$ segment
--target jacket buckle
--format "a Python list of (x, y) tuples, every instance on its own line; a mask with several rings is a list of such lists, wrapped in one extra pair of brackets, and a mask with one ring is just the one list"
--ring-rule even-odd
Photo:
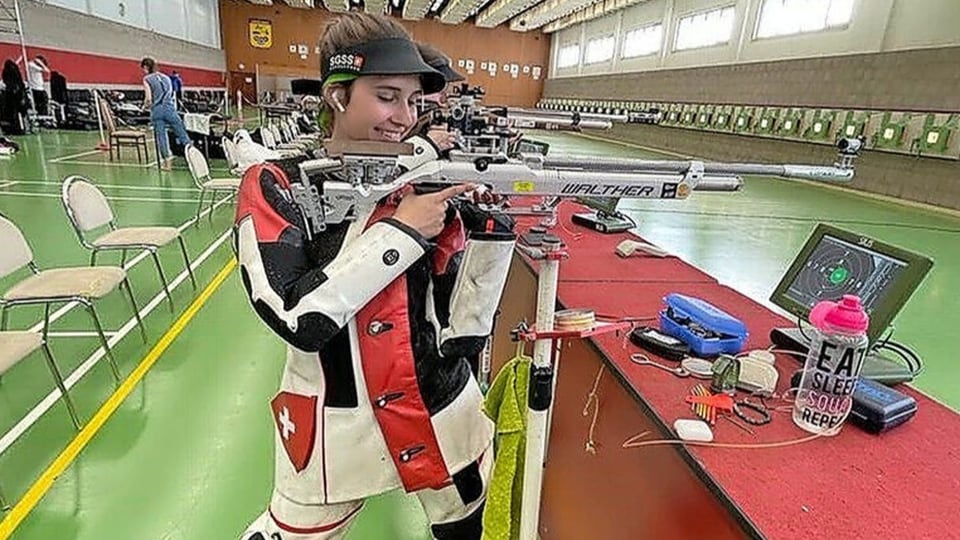
[(425, 450), (425, 446), (421, 445), (413, 447), (401, 451), (399, 455), (400, 461), (404, 463), (408, 462), (415, 456)]
[(386, 321), (372, 321), (368, 326), (367, 330), (369, 334), (375, 336), (393, 329), (394, 325), (390, 322)]
[(398, 400), (404, 396), (404, 392), (391, 392), (393, 393), (388, 393), (381, 396), (376, 400), (376, 405), (380, 408), (385, 408), (388, 403), (392, 401)]

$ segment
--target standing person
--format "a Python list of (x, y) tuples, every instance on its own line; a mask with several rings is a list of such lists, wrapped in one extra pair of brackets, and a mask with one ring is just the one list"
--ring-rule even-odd
[(183, 82), (181, 76), (175, 69), (171, 75), (171, 80), (174, 92), (176, 99), (176, 103), (177, 107), (182, 106), (183, 100)]
[[(399, 488), (416, 495), (426, 514), (434, 538), (441, 540), (479, 540), (487, 484), (492, 466), (493, 423), (482, 411), (483, 396), (466, 360), (484, 347), (506, 278), (514, 242), (514, 233), (488, 224), (466, 238), (463, 223), (449, 200), (473, 187), (465, 184), (427, 195), (401, 188), (349, 223), (331, 224), (311, 235), (288, 194), (290, 182), (300, 181), (298, 172), (268, 163), (247, 170), (239, 192), (235, 234), (242, 281), (256, 314), (289, 345), (280, 390), (270, 403), (275, 426), (275, 485), (269, 508), (244, 532), (243, 540), (341, 540), (367, 498)], [(321, 124), (333, 142), (398, 142), (414, 124), (419, 96), (443, 89), (444, 77), (425, 63), (408, 33), (389, 17), (354, 12), (340, 15), (326, 26), (320, 41), (324, 107)], [(426, 139), (413, 137), (414, 154), (397, 157), (402, 167), (437, 159), (439, 150)], [(344, 181), (337, 172), (307, 180), (322, 189), (323, 182)]]
[(144, 80), (145, 95), (143, 109), (149, 109), (158, 145), (159, 159), (164, 170), (171, 170), (173, 158), (166, 129), (169, 127), (173, 130), (179, 144), (186, 146), (190, 141), (182, 120), (177, 112), (174, 100), (173, 85), (171, 79), (166, 75), (157, 71), (156, 61), (152, 58), (142, 58), (140, 65), (145, 75)]
[[(36, 113), (41, 116), (48, 116), (48, 104), (49, 100), (45, 87), (44, 75), (50, 73), (49, 64), (46, 59), (42, 54), (37, 54), (33, 59), (28, 61), (26, 66), (28, 87), (32, 95), (33, 100)], [(22, 55), (18, 60), (18, 65), (24, 58)]]

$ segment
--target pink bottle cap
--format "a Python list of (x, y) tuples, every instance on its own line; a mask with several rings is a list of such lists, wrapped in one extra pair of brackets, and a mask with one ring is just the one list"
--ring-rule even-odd
[(829, 327), (841, 330), (846, 330), (856, 333), (865, 332), (869, 327), (869, 317), (862, 306), (860, 298), (854, 295), (844, 295), (840, 302), (821, 301), (810, 311), (810, 322), (819, 328)]

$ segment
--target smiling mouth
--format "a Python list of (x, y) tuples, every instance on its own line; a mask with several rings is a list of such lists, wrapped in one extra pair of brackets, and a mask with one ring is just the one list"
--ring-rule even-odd
[(386, 130), (378, 128), (375, 128), (375, 132), (382, 140), (386, 141), (395, 142), (399, 142), (404, 132), (391, 130)]

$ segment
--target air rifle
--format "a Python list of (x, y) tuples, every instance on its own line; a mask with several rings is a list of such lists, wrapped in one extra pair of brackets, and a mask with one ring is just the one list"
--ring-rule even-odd
[(389, 194), (409, 185), (420, 191), (428, 191), (466, 182), (477, 184), (492, 193), (507, 198), (511, 196), (537, 196), (556, 201), (584, 196), (632, 199), (685, 199), (694, 191), (737, 191), (743, 183), (739, 175), (762, 175), (830, 182), (848, 182), (854, 177), (853, 161), (862, 146), (857, 139), (839, 141), (839, 160), (831, 166), (721, 163), (698, 161), (668, 161), (566, 156), (479, 154), (451, 151), (449, 159), (441, 160), (421, 158), (430, 154), (427, 141), (416, 137), (405, 143), (386, 143), (356, 142), (345, 144), (327, 143), (327, 158), (300, 162), (301, 179), (291, 183), (291, 195), (309, 226), (308, 234), (322, 232), (330, 225), (356, 220)]

